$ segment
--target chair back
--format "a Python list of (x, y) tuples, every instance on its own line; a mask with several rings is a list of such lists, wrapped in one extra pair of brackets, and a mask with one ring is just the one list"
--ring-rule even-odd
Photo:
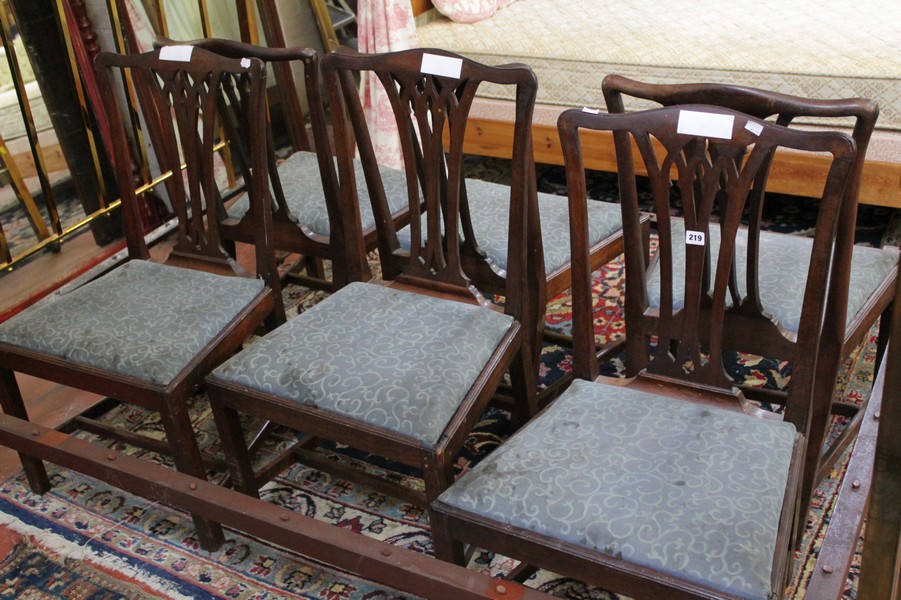
[[(722, 364), (723, 328), (727, 306), (741, 304), (736, 278), (736, 239), (741, 220), (758, 186), (765, 185), (769, 160), (778, 147), (827, 155), (831, 164), (823, 189), (804, 298), (805, 307), (798, 335), (816, 348), (822, 331), (831, 259), (845, 191), (856, 156), (855, 142), (844, 133), (796, 131), (732, 110), (706, 105), (682, 105), (629, 114), (593, 114), (577, 110), (564, 111), (558, 122), (565, 157), (571, 206), (575, 363), (576, 375), (591, 379), (598, 373), (593, 335), (590, 273), (587, 260), (585, 216), (587, 197), (579, 130), (612, 131), (615, 143), (625, 244), (626, 277), (625, 306), (628, 323), (640, 323), (649, 310), (649, 283), (653, 269), (659, 270), (659, 312), (647, 331), (629, 331), (630, 341), (645, 346), (647, 337), (656, 337), (656, 344), (645, 363), (644, 373), (712, 389), (730, 389), (733, 385)], [(641, 228), (636, 162), (647, 175), (659, 241), (652, 259)], [(816, 351), (794, 366), (793, 377), (812, 377), (816, 362)], [(682, 199), (683, 216), (673, 216), (671, 202), (675, 193)], [(684, 269), (673, 269), (676, 261), (684, 261)], [(678, 270), (685, 273), (679, 280), (673, 276)]]
[[(333, 111), (342, 193), (353, 193), (353, 174), (351, 160), (355, 147), (362, 163), (378, 230), (380, 256), (384, 278), (480, 301), (485, 301), (469, 281), (470, 263), (487, 260), (474, 236), (468, 204), (463, 159), (467, 120), (478, 88), (487, 83), (511, 87), (515, 95), (515, 120), (509, 200), (509, 223), (498, 224), (509, 228), (508, 263), (505, 275), (506, 313), (520, 317), (527, 298), (527, 270), (543, 273), (540, 235), (526, 236), (530, 223), (538, 225), (530, 126), (537, 87), (536, 75), (524, 65), (487, 66), (446, 51), (418, 49), (386, 54), (362, 54), (343, 48), (322, 58), (322, 66)], [(372, 73), (386, 89), (393, 119), (399, 131), (410, 212), (409, 243), (401, 244), (386, 201), (386, 189), (378, 169), (378, 159), (355, 82), (362, 73)]]
[[(847, 184), (839, 218), (836, 248), (833, 263), (826, 320), (827, 326), (823, 333), (823, 343), (834, 348), (841, 348), (844, 342), (850, 273), (862, 174), (867, 148), (878, 117), (878, 106), (870, 100), (862, 98), (830, 99), (812, 99), (735, 85), (708, 83), (686, 84), (652, 84), (635, 81), (619, 75), (608, 75), (601, 84), (608, 112), (619, 113), (626, 111), (625, 101), (629, 98), (652, 102), (664, 106), (688, 104), (705, 104), (730, 108), (760, 119), (772, 120), (787, 127), (800, 118), (828, 119), (838, 124), (846, 120), (853, 121), (852, 135), (857, 147), (857, 155)], [(749, 223), (748, 247), (747, 294), (737, 312), (747, 316), (760, 316), (764, 313), (760, 302), (758, 270), (760, 251), (759, 232), (765, 205), (765, 181), (769, 174), (773, 156), (766, 157), (748, 201), (747, 216)], [(836, 363), (820, 371), (824, 377), (838, 368), (838, 359), (830, 361)], [(762, 340), (777, 340), (781, 332), (771, 330), (769, 337), (759, 336)]]
[[(265, 197), (267, 181), (265, 65), (258, 59), (229, 59), (201, 49), (184, 46), (170, 46), (142, 54), (123, 55), (102, 52), (97, 58), (98, 81), (111, 123), (114, 150), (117, 157), (128, 156), (128, 140), (112, 86), (114, 71), (132, 84), (162, 176), (167, 174), (164, 184), (177, 225), (175, 230), (176, 240), (167, 262), (216, 272), (245, 274), (243, 270), (226, 250), (221, 236), (222, 204), (217, 178), (216, 155), (223, 118), (220, 101), (225, 89), (231, 89), (240, 106), (240, 118), (249, 135), (249, 165), (244, 177), (248, 180), (252, 218), (259, 235), (255, 237), (256, 276), (261, 277), (275, 290), (280, 290), (272, 249), (272, 216), (269, 204), (260, 200)], [(130, 165), (125, 160), (115, 160), (115, 166), (122, 200), (128, 250), (131, 258), (148, 258), (149, 254), (140, 223)]]
[[(225, 39), (206, 38), (178, 43), (205, 49), (231, 59), (257, 58), (279, 70), (279, 92), (282, 97), (283, 115), (291, 151), (316, 151), (331, 233), (344, 240), (343, 214), (355, 215), (354, 207), (345, 208), (338, 205), (339, 200), (337, 173), (323, 100), (318, 55), (315, 50), (306, 47), (274, 48)], [(250, 132), (242, 118), (246, 112), (241, 105), (242, 99), (233, 86), (224, 85), (222, 98), (223, 126), (236, 165), (241, 172), (246, 172), (249, 166)], [(276, 151), (276, 138), (271, 121), (267, 121), (267, 137), (269, 193), (273, 203), (274, 218), (297, 222), (288, 205), (278, 167), (279, 160)], [(302, 65), (306, 112), (298, 97), (291, 65)], [(177, 43), (165, 38), (157, 38), (153, 44), (160, 46)]]

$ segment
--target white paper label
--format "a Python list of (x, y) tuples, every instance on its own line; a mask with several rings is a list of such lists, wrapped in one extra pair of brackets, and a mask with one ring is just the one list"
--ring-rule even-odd
[(462, 59), (437, 55), (427, 53), (422, 56), (421, 72), (425, 74), (429, 74), (454, 78), (459, 78), (462, 70)]
[(745, 130), (746, 129), (755, 135), (759, 136), (763, 129), (763, 125), (759, 123), (751, 121), (748, 121), (745, 126)]
[(159, 56), (161, 60), (184, 62), (190, 62), (193, 50), (193, 46), (178, 45), (180, 46), (165, 46), (160, 49)]
[(705, 246), (705, 232), (699, 231), (685, 230), (685, 241), (686, 245), (690, 245)]
[(696, 111), (680, 110), (677, 128), (677, 132), (681, 134), (693, 135), (697, 135), (722, 139), (731, 139), (734, 120), (732, 115), (715, 114)]
[(582, 107), (582, 112), (583, 112), (596, 115), (600, 113), (600, 110), (586, 107)]
[(245, 69), (249, 68), (251, 64), (251, 63), (250, 59), (245, 57), (241, 59), (240, 66)]

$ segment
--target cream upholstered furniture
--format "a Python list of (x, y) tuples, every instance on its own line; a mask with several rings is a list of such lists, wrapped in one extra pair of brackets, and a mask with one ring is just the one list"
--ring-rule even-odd
[(474, 23), (490, 17), (503, 8), (515, 0), (432, 0), (432, 3), (439, 12), (453, 21), (461, 23)]
[[(562, 155), (555, 131), (556, 116), (566, 107), (604, 108), (599, 88), (605, 75), (613, 73), (652, 83), (710, 82), (742, 85), (813, 98), (864, 97), (874, 100), (880, 107), (880, 118), (870, 146), (862, 183), (861, 202), (901, 207), (901, 59), (897, 40), (901, 38), (901, 5), (891, 0), (852, 4), (839, 0), (808, 0), (786, 3), (775, 0), (725, 6), (713, 0), (668, 3), (664, 19), (658, 4), (650, 0), (623, 0), (601, 4), (587, 0), (560, 2), (553, 0), (518, 0), (479, 23), (461, 24), (431, 13), (419, 16), (418, 35), (422, 46), (444, 48), (486, 63), (521, 61), (534, 69), (540, 83), (535, 116), (536, 161), (562, 165)], [(466, 151), (494, 156), (509, 137), (509, 95), (499, 89), (482, 91), (473, 113), (473, 125), (481, 134)], [(814, 196), (819, 193), (808, 183), (826, 166), (819, 158), (794, 155), (790, 161), (776, 162), (770, 182), (772, 190)], [(615, 169), (611, 136), (602, 134), (585, 137), (586, 146), (595, 149), (588, 167), (611, 171)]]
[[(466, 60), (459, 62), (460, 74), (443, 76), (426, 67), (422, 51), (380, 55), (360, 54), (346, 49), (325, 56), (322, 63), (335, 120), (342, 193), (354, 194), (355, 182), (350, 126), (366, 172), (365, 180), (377, 219), (379, 246), (385, 282), (350, 284), (259, 340), (214, 370), (207, 380), (210, 400), (237, 488), (253, 496), (272, 473), (266, 466), (258, 468), (247, 448), (238, 415), (249, 413), (309, 434), (311, 443), (329, 439), (422, 470), (424, 489), (394, 489), (394, 493), (420, 502), (434, 499), (453, 479), (454, 458), (510, 367), (523, 412), (533, 408), (535, 376), (523, 346), (528, 257), (540, 249), (540, 238), (525, 235), (510, 237), (505, 294), (509, 300), (503, 309), (489, 304), (464, 271), (461, 232), (465, 213), (460, 187), (453, 185), (461, 170), (461, 156), (445, 161), (441, 133), (465, 115), (472, 89), (483, 80), (505, 82), (520, 87), (520, 105), (524, 117), (534, 97), (535, 79), (525, 67), (488, 67)], [(387, 214), (386, 190), (376, 164), (357, 89), (356, 76), (363, 70), (374, 72), (394, 91), (405, 161), (418, 168), (405, 171), (407, 206), (413, 216), (409, 249), (401, 249), (394, 224)], [(521, 181), (507, 189), (511, 215), (508, 226), (519, 232), (527, 230), (531, 194)], [(514, 148), (514, 178), (528, 174), (528, 127), (519, 127), (522, 140)], [(461, 243), (446, 243), (440, 233), (442, 225), (450, 239)], [(302, 453), (301, 462), (316, 457)]]
[[(279, 283), (273, 260), (270, 207), (265, 199), (266, 143), (265, 65), (259, 60), (228, 60), (200, 49), (170, 47), (140, 55), (98, 55), (98, 79), (112, 131), (129, 260), (106, 274), (48, 303), (38, 303), (0, 325), (0, 402), (6, 414), (27, 420), (27, 413), (14, 373), (25, 373), (158, 411), (166, 438), (155, 446), (172, 457), (178, 470), (205, 479), (205, 469), (188, 414), (187, 402), (211, 368), (238, 350), (245, 339), (265, 322), (271, 326), (285, 320)], [(223, 83), (240, 88), (246, 100), (244, 119), (250, 129), (250, 189), (255, 236), (256, 273), (249, 276), (224, 252), (218, 224), (213, 158), (219, 130), (217, 103)], [(177, 173), (184, 159), (184, 176), (168, 177), (166, 187), (177, 223), (173, 248), (165, 264), (150, 261), (135, 195), (126, 135), (110, 78), (130, 75), (162, 171)], [(223, 540), (221, 526), (198, 515), (193, 517), (201, 547), (215, 550)], [(45, 492), (51, 484), (40, 460), (21, 454), (31, 490)], [(85, 461), (86, 474), (100, 476)]]
[[(723, 369), (724, 321), (736, 247), (733, 242), (748, 194), (776, 146), (830, 154), (833, 163), (822, 195), (823, 216), (817, 227), (800, 336), (811, 350), (794, 376), (811, 377), (817, 358), (830, 274), (827, 260), (835, 241), (836, 223), (856, 151), (853, 139), (837, 132), (810, 133), (791, 130), (735, 111), (704, 105), (682, 105), (631, 114), (592, 114), (578, 110), (565, 111), (559, 118), (572, 211), (574, 369), (579, 378), (538, 416), (457, 481), (432, 504), (431, 517), (436, 556), (463, 563), (465, 542), (635, 598), (736, 598), (766, 600), (781, 597), (790, 571), (811, 395), (790, 393), (784, 420), (775, 419), (749, 404)], [(627, 312), (646, 310), (648, 255), (641, 227), (634, 163), (643, 164), (648, 171), (661, 240), (658, 258), (663, 275), (662, 300), (654, 330), (657, 342), (645, 369), (632, 380), (599, 379), (594, 343), (593, 298), (584, 219), (588, 202), (580, 133), (594, 128), (615, 132), (625, 243)], [(683, 199), (686, 227), (671, 245), (670, 176)], [(721, 243), (715, 268), (708, 234), (720, 228)], [(684, 245), (685, 270), (678, 272), (670, 246)], [(675, 294), (675, 279), (682, 280), (683, 295)]]

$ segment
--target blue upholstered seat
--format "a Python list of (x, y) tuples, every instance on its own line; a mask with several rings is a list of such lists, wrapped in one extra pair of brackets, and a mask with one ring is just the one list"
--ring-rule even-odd
[(0, 342), (57, 356), (63, 359), (129, 376), (158, 385), (168, 385), (200, 352), (220, 332), (263, 290), (263, 280), (218, 275), (141, 260), (132, 260), (98, 279), (74, 290), (51, 303), (36, 304), (0, 325)]
[[(779, 265), (779, 268), (766, 268), (759, 271), (759, 286), (761, 303), (774, 322), (790, 333), (797, 333), (799, 325), (813, 239), (805, 237), (760, 231), (760, 265)], [(897, 263), (898, 251), (854, 245), (850, 275), (847, 317), (848, 324), (860, 312)], [(674, 310), (681, 308), (684, 294), (684, 221), (673, 220)], [(739, 229), (736, 239), (736, 272), (740, 294), (746, 294), (747, 252), (747, 229)], [(660, 302), (659, 266), (652, 272), (648, 287), (649, 301), (652, 307), (659, 308)], [(720, 241), (720, 230), (713, 225), (710, 229), (711, 270), (715, 269)]]
[[(298, 151), (277, 166), (288, 208), (301, 224), (315, 234), (326, 236), (330, 235), (330, 225), (317, 157), (314, 152)], [(408, 207), (404, 171), (380, 166), (379, 170), (383, 181), (388, 204), (392, 214)], [(364, 231), (375, 227), (375, 221), (361, 162), (355, 159), (354, 164), (362, 227)], [(243, 195), (227, 209), (230, 217), (241, 218), (246, 212), (248, 207), (247, 194)]]
[(512, 323), (512, 317), (488, 308), (392, 289), (378, 284), (352, 283), (273, 331), (213, 371), (210, 379), (234, 383), (299, 403), (311, 405), (435, 445), (450, 419)]
[[(473, 228), (480, 248), (502, 271), (507, 269), (508, 235), (510, 188), (505, 185), (481, 180), (467, 179), (466, 186)], [(551, 273), (570, 261), (570, 234), (568, 197), (539, 192), (538, 199), (546, 273)], [(596, 201), (588, 204), (590, 242), (594, 244), (615, 234), (621, 229), (621, 210), (618, 204)], [(398, 235), (402, 247), (409, 248), (409, 229), (405, 228)]]
[(747, 598), (769, 599), (771, 592), (771, 567), (795, 434), (792, 424), (660, 397), (623, 387), (602, 385), (578, 379), (551, 406), (440, 495), (437, 501), (491, 520), (643, 565)]

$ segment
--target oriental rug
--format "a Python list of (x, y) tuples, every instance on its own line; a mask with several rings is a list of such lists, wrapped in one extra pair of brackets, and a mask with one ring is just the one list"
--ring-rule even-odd
[[(405, 594), (362, 580), (239, 532), (227, 531), (228, 542), (214, 554), (199, 549), (190, 518), (184, 513), (122, 491), (76, 473), (50, 466), (53, 489), (42, 497), (31, 493), (21, 475), (0, 485), (0, 527), (19, 536), (8, 556), (0, 560), (0, 597), (67, 598), (219, 598), (239, 600), (289, 598), (341, 600), (407, 598)], [(387, 543), (427, 553), (432, 552), (428, 521), (423, 509), (304, 465), (294, 465), (260, 491), (264, 500)], [(839, 468), (817, 490), (788, 598), (801, 599), (828, 522), (843, 468)], [(623, 267), (615, 261), (598, 273), (595, 283), (598, 324), (596, 332), (600, 344), (623, 334), (621, 298)], [(500, 443), (509, 432), (508, 413), (492, 407), (484, 416), (467, 442), (456, 468), (463, 472)], [(779, 388), (790, 378), (790, 367), (783, 363), (735, 355), (728, 360), (731, 373), (747, 380)], [(872, 342), (861, 347), (849, 361), (837, 393), (853, 400), (868, 392), (874, 359)], [(618, 596), (540, 571), (527, 584), (566, 599), (614, 599)], [(330, 460), (352, 462), (413, 487), (422, 486), (416, 473), (335, 447), (325, 451)], [(160, 436), (162, 431), (157, 417), (132, 406), (119, 406), (105, 417), (135, 431)], [(192, 401), (191, 410), (201, 447), (217, 453), (218, 442), (208, 404), (201, 394)], [(570, 358), (564, 348), (548, 346), (542, 355), (541, 380), (548, 384), (570, 370)], [(569, 330), (572, 306), (565, 295), (555, 299), (548, 312), (547, 327), (561, 332)], [(315, 304), (324, 294), (289, 285), (284, 293), (291, 314)], [(511, 568), (511, 560), (483, 552), (475, 554), (471, 568), (497, 573)], [(82, 433), (84, 437), (146, 459), (168, 464), (167, 458)], [(605, 374), (616, 375), (622, 368), (618, 357), (604, 365)], [(855, 599), (856, 566), (849, 578), (846, 598)], [(271, 441), (272, 451), (292, 435), (285, 431)]]

